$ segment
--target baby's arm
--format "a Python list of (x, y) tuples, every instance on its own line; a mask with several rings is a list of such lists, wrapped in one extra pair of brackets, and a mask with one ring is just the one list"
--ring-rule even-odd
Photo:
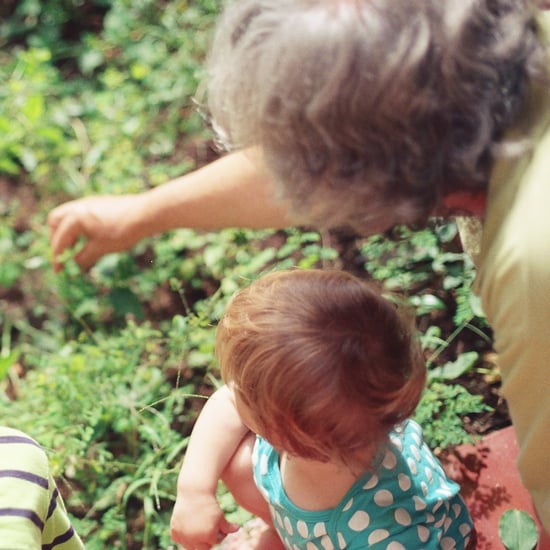
[(227, 386), (223, 386), (207, 402), (195, 424), (178, 479), (177, 496), (171, 520), (171, 533), (173, 540), (187, 548), (210, 548), (225, 534), (235, 531), (238, 527), (227, 522), (216, 500), (216, 491), (219, 479), (244, 437), (250, 433), (248, 429), (243, 423), (236, 409), (231, 391)]

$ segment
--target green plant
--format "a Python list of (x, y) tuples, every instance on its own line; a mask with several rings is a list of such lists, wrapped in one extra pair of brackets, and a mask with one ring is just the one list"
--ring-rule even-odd
[(532, 550), (537, 546), (538, 538), (538, 532), (535, 522), (531, 516), (526, 512), (515, 509), (511, 509), (503, 513), (499, 520), (499, 535), (503, 544), (507, 550)]
[(3, 323), (3, 329), (0, 344), (0, 383), (8, 376), (10, 369), (20, 356), (20, 351), (17, 347), (13, 348), (11, 340), (11, 332), (12, 326), (8, 323)]
[[(227, 298), (242, 286), (265, 271), (293, 266), (305, 267), (329, 265), (337, 259), (337, 251), (323, 245), (321, 234), (311, 231), (306, 233), (294, 230), (276, 232), (228, 229), (213, 233), (203, 233), (182, 229), (164, 235), (152, 241), (140, 243), (133, 252), (109, 255), (101, 259), (89, 273), (83, 274), (72, 258), (80, 250), (81, 243), (62, 257), (65, 268), (56, 278), (56, 291), (70, 315), (80, 324), (92, 329), (100, 324), (125, 322), (127, 315), (139, 320), (144, 318), (147, 308), (154, 307), (156, 296), (163, 296), (169, 315), (201, 312), (213, 323), (222, 314)], [(270, 240), (277, 241), (278, 247), (268, 244)]]
[[(490, 347), (491, 340), (486, 321), (478, 300), (473, 294), (471, 289), (475, 275), (475, 269), (469, 256), (462, 251), (457, 241), (457, 230), (454, 223), (437, 221), (428, 227), (415, 231), (405, 227), (395, 228), (390, 235), (377, 235), (365, 240), (360, 247), (365, 260), (365, 269), (375, 279), (379, 280), (389, 292), (397, 292), (405, 297), (405, 302), (415, 313), (428, 369), (428, 385), (417, 412), (417, 418), (423, 426), (427, 440), (432, 447), (443, 447), (471, 440), (471, 436), (464, 430), (462, 420), (464, 416), (481, 412), (488, 409), (480, 396), (471, 395), (466, 387), (455, 384), (456, 380), (476, 368), (479, 358), (478, 351), (464, 351), (456, 345), (462, 337), (476, 341), (476, 348)], [(452, 320), (452, 324), (441, 325), (441, 317)]]
[[(194, 166), (199, 155), (192, 143), (186, 152), (180, 145), (186, 136), (208, 135), (192, 100), (202, 76), (202, 62), (212, 22), (218, 8), (218, 1), (204, 1), (192, 6), (182, 0), (160, 5), (152, 0), (136, 2), (118, 1), (24, 0), (0, 26), (0, 36), (11, 45), (0, 59), (0, 75), (5, 83), (0, 94), (0, 173), (19, 175), (24, 169), (34, 182), (71, 195), (81, 195), (87, 192), (110, 192), (137, 191), (148, 183), (157, 184)], [(79, 36), (70, 40), (66, 31), (69, 27), (78, 30)], [(26, 47), (10, 44), (24, 35)], [(58, 64), (60, 58), (69, 63)]]
[[(1, 420), (31, 433), (46, 447), (78, 529), (91, 550), (109, 548), (154, 549), (170, 547), (168, 525), (178, 467), (193, 423), (204, 399), (220, 382), (214, 358), (215, 326), (231, 294), (266, 271), (291, 267), (340, 267), (343, 261), (322, 234), (310, 230), (252, 231), (229, 229), (215, 233), (178, 230), (140, 243), (132, 251), (106, 256), (87, 273), (81, 273), (72, 258), (78, 247), (66, 255), (66, 270), (53, 274), (45, 218), (50, 206), (69, 197), (97, 193), (136, 192), (159, 184), (211, 159), (210, 136), (193, 100), (203, 75), (203, 59), (220, 0), (151, 0), (6, 0), (0, 7), (0, 78), (0, 173), (11, 179), (0, 208), (4, 223), (0, 229), (0, 389)], [(389, 235), (357, 240), (365, 262), (365, 276), (380, 280), (388, 292), (397, 291), (415, 312), (429, 369), (429, 384), (417, 414), (431, 446), (443, 446), (467, 440), (461, 417), (485, 409), (480, 397), (472, 396), (456, 379), (479, 372), (479, 359), (491, 340), (479, 303), (470, 290), (476, 270), (457, 245), (455, 224), (437, 223), (417, 232), (401, 228)], [(246, 517), (220, 486), (223, 507), (238, 522)]]
[(51, 94), (59, 87), (61, 80), (58, 72), (51, 64), (51, 55), (48, 49), (31, 48), (27, 50), (16, 49), (10, 57), (4, 53), (0, 58), (0, 75), (4, 83), (0, 91), (0, 172), (12, 176), (18, 175), (24, 170), (31, 175), (32, 181), (37, 182), (52, 176), (58, 163), (74, 157), (79, 151), (79, 146), (72, 132), (67, 111)]
[(0, 27), (0, 43), (25, 42), (30, 46), (48, 49), (55, 54), (56, 59), (69, 58), (74, 55), (74, 49), (79, 47), (79, 38), (82, 33), (100, 29), (103, 14), (112, 2), (107, 0), (23, 0), (16, 2), (12, 0), (6, 0), (3, 7), (2, 20)]
[(2, 257), (2, 261), (0, 264), (0, 288), (7, 289), (11, 288), (19, 278), (22, 272), (23, 268), (20, 261), (19, 247), (21, 239), (10, 225), (2, 225), (0, 228), (0, 257)]
[[(180, 341), (178, 357), (165, 352), (166, 335), (145, 325), (129, 324), (121, 333), (112, 337), (99, 333), (66, 344), (56, 354), (43, 354), (19, 388), (17, 401), (0, 400), (0, 413), (3, 423), (17, 426), (31, 434), (49, 450), (52, 469), (72, 488), (67, 502), (73, 509), (86, 511), (80, 524), (88, 524), (84, 532), (93, 539), (98, 538), (103, 541), (127, 537), (127, 520), (140, 508), (145, 515), (145, 528), (134, 535), (148, 547), (152, 542), (156, 514), (162, 514), (165, 522), (171, 505), (179, 461), (186, 444), (185, 432), (190, 430), (186, 411), (194, 397), (195, 386), (182, 381), (174, 387), (168, 382), (165, 369), (181, 370), (185, 351), (186, 333), (182, 333), (181, 326), (169, 336)], [(108, 532), (97, 521), (98, 515), (113, 507), (111, 517), (127, 518), (119, 525), (124, 531)]]
[(425, 440), (432, 449), (453, 446), (472, 441), (472, 436), (464, 430), (462, 417), (466, 415), (485, 411), (490, 409), (483, 402), (482, 397), (470, 394), (466, 388), (457, 384), (445, 384), (441, 382), (433, 381), (427, 387), (414, 416), (423, 429)]
[[(487, 324), (478, 299), (470, 292), (475, 275), (475, 268), (470, 258), (457, 242), (457, 230), (454, 222), (444, 222), (438, 221), (426, 228), (414, 231), (406, 227), (396, 227), (390, 235), (376, 235), (365, 240), (360, 247), (365, 260), (365, 269), (375, 279), (383, 282), (385, 289), (399, 291), (409, 297), (409, 303), (419, 310), (419, 315), (425, 315), (435, 310), (442, 310), (452, 307), (455, 326), (465, 325), (470, 323), (485, 329)], [(431, 293), (426, 293), (428, 287)]]

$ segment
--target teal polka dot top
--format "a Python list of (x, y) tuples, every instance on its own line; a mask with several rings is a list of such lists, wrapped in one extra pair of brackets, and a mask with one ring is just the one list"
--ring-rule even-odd
[(279, 467), (279, 455), (267, 441), (258, 436), (253, 456), (255, 482), (269, 503), (275, 527), (288, 550), (326, 550), (363, 549), (388, 550), (434, 550), (463, 549), (467, 546), (473, 530), (473, 524), (464, 502), (458, 493), (459, 486), (447, 478), (441, 466), (423, 440), (420, 425), (409, 419), (391, 434), (385, 453), (379, 457), (377, 468), (364, 474), (350, 489), (336, 508), (319, 511), (306, 511), (295, 506), (286, 495), (282, 484)]

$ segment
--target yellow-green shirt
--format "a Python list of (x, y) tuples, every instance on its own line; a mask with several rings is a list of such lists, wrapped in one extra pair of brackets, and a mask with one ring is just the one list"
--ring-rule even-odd
[(67, 515), (63, 501), (50, 472), (48, 459), (43, 449), (32, 439), (22, 432), (6, 427), (0, 427), (0, 550), (83, 550), (84, 546), (75, 532)]
[[(494, 345), (498, 355), (503, 382), (502, 391), (507, 401), (520, 448), (518, 466), (525, 485), (530, 492), (545, 529), (550, 533), (550, 86), (533, 85), (530, 108), (510, 137), (530, 136), (535, 144), (529, 152), (516, 159), (499, 160), (494, 168), (490, 182), (483, 232), (476, 289), (481, 296), (483, 307), (494, 333)], [(542, 26), (550, 30), (550, 13), (546, 12), (541, 17)]]

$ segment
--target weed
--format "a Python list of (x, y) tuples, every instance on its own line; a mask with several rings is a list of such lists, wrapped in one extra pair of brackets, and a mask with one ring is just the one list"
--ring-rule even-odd
[(429, 384), (415, 413), (415, 419), (422, 425), (426, 442), (432, 448), (443, 448), (472, 441), (472, 436), (465, 432), (463, 425), (463, 417), (469, 414), (482, 412), (490, 409), (483, 402), (482, 396), (473, 396), (463, 386), (456, 384), (445, 384), (438, 381), (434, 381)]

